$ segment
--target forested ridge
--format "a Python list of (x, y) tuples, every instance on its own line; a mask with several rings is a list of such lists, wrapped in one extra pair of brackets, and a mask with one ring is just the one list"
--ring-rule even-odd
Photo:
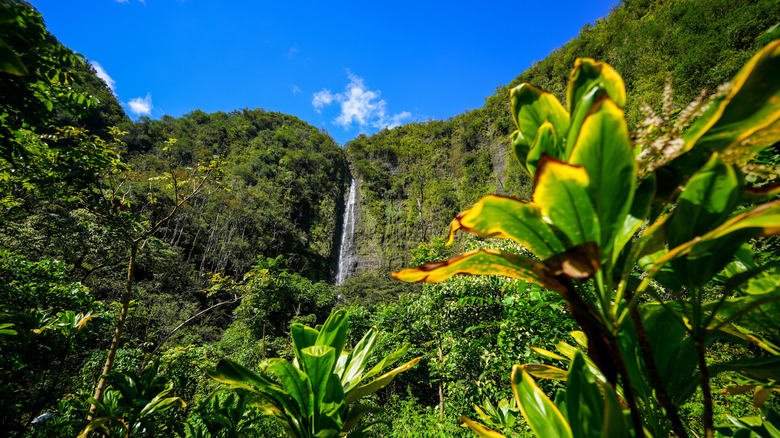
[[(581, 262), (594, 254), (578, 244), (564, 251), (577, 269), (558, 261), (554, 277), (463, 276), (424, 286), (392, 280), (389, 273), (459, 254), (515, 253), (535, 263), (546, 258), (515, 244), (485, 238), (502, 233), (479, 231), (478, 217), (458, 216), (460, 230), (453, 247), (444, 246), (453, 218), (476, 203), (486, 210), (484, 196), (493, 193), (531, 201), (540, 177), (527, 167), (551, 165), (522, 156), (523, 144), (511, 138), (517, 127), (509, 91), (523, 83), (535, 84), (566, 106), (575, 58), (591, 58), (612, 65), (625, 84), (625, 119), (637, 144), (680, 134), (665, 126), (684, 115), (689, 101), (715, 94), (715, 106), (730, 89), (720, 87), (776, 37), (780, 5), (776, 0), (734, 1), (622, 0), (608, 16), (582, 28), (579, 35), (485, 98), (485, 106), (447, 119), (412, 123), (355, 138), (341, 148), (327, 133), (295, 117), (270, 110), (246, 108), (208, 114), (196, 109), (180, 117), (128, 119), (116, 98), (87, 62), (46, 32), (43, 18), (25, 2), (2, 0), (0, 12), (0, 138), (0, 383), (0, 429), (12, 436), (223, 436), (308, 436), (305, 428), (355, 429), (349, 436), (473, 436), (461, 414), (509, 436), (539, 435), (536, 422), (524, 420), (516, 401), (520, 380), (512, 364), (535, 362), (538, 391), (552, 397), (573, 387), (556, 373), (568, 367), (586, 403), (605, 406), (594, 382), (618, 388), (625, 430), (638, 410), (680, 417), (684, 430), (694, 433), (702, 422), (755, 415), (775, 421), (777, 350), (771, 308), (766, 319), (749, 319), (706, 342), (712, 388), (720, 389), (714, 409), (697, 385), (693, 332), (678, 331), (655, 310), (644, 310), (644, 321), (681, 345), (670, 357), (681, 363), (672, 397), (679, 414), (637, 395), (639, 407), (629, 405), (625, 374), (611, 378), (603, 355), (618, 348), (583, 338), (597, 332), (577, 315), (583, 309), (561, 290), (568, 274), (584, 297), (595, 297), (612, 279), (596, 278)], [(752, 275), (746, 295), (760, 296), (776, 277), (777, 239), (745, 234), (743, 241), (718, 247), (731, 259), (703, 283), (687, 278), (688, 265), (674, 265), (655, 277), (651, 292), (669, 299), (716, 299), (727, 285), (732, 300), (704, 309), (740, 318), (736, 279)], [(288, 407), (296, 395), (288, 386), (275, 388), (293, 398), (276, 400), (262, 390), (295, 380), (286, 372), (315, 382), (312, 361), (333, 349), (366, 357), (341, 377), (341, 398), (310, 403), (311, 414)], [(766, 201), (773, 218), (777, 194), (774, 183), (779, 154), (777, 142), (752, 155), (732, 184), (754, 184), (752, 198), (731, 196), (725, 214), (706, 216), (714, 223)], [(342, 286), (333, 286), (346, 198), (352, 177), (358, 181), (357, 273)], [(653, 186), (647, 224), (660, 216), (662, 202), (676, 202), (679, 192), (662, 190), (691, 176), (664, 162)], [(644, 424), (649, 435), (679, 434), (675, 419)], [(443, 261), (401, 278), (417, 282), (451, 266)], [(664, 255), (643, 252), (631, 284)], [(631, 344), (641, 370), (639, 341), (632, 322), (621, 348)], [(617, 277), (625, 272), (611, 267), (630, 255), (598, 260)], [(455, 271), (484, 274), (456, 257)], [(623, 243), (635, 245), (644, 229), (637, 226)], [(767, 371), (739, 375), (741, 362)], [(567, 425), (577, 422), (555, 398)], [(597, 378), (580, 370), (584, 356)], [(769, 223), (757, 222), (765, 234), (777, 234)], [(309, 414), (309, 427), (292, 424)], [(712, 172), (728, 172), (711, 161)], [(664, 340), (650, 333), (650, 343)]]
[(630, 126), (634, 127), (646, 117), (640, 109), (643, 102), (660, 112), (667, 80), (671, 80), (674, 107), (679, 112), (702, 92), (712, 94), (738, 70), (766, 41), (763, 32), (777, 22), (780, 7), (776, 1), (657, 1), (627, 0), (621, 2), (608, 16), (584, 26), (577, 37), (538, 62), (505, 85), (497, 87), (495, 95), (486, 97), (484, 107), (447, 119), (408, 124), (349, 142), (346, 147), (349, 158), (363, 182), (359, 247), (358, 251), (365, 261), (361, 269), (392, 271), (408, 265), (410, 251), (419, 243), (446, 236), (450, 219), (488, 193), (512, 195), (527, 199), (530, 194), (530, 181), (517, 165), (510, 146), (510, 134), (514, 130), (508, 96), (511, 89), (523, 82), (533, 84), (551, 93), (565, 104), (569, 74), (577, 58), (591, 58), (608, 63), (620, 73), (625, 83), (627, 95), (626, 116)]

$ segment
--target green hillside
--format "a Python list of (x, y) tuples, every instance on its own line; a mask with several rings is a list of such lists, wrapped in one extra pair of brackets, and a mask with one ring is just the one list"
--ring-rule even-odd
[(627, 92), (626, 118), (632, 126), (644, 119), (639, 107), (643, 101), (658, 112), (661, 108), (666, 81), (671, 77), (675, 107), (678, 112), (703, 91), (710, 93), (733, 76), (746, 61), (769, 40), (762, 34), (780, 18), (780, 3), (774, 0), (746, 1), (624, 0), (606, 17), (583, 27), (577, 37), (532, 66), (506, 85), (498, 87), (494, 95), (487, 97), (484, 107), (444, 120), (410, 124), (354, 140), (347, 145), (348, 158), (363, 183), (359, 232), (361, 270), (388, 272), (409, 265), (410, 251), (420, 243), (446, 237), (451, 218), (487, 193), (498, 193), (528, 198), (530, 181), (517, 165), (509, 146), (509, 135), (515, 128), (510, 115), (509, 90), (526, 81), (554, 94), (563, 104), (569, 74), (577, 58), (592, 58), (609, 63), (623, 76)]
[[(474, 419), (506, 437), (770, 436), (780, 428), (780, 304), (778, 167), (780, 128), (780, 31), (767, 32), (780, 18), (779, 0), (624, 0), (604, 17), (489, 96), (481, 108), (446, 119), (407, 124), (337, 145), (327, 133), (291, 115), (258, 108), (208, 113), (196, 109), (180, 117), (128, 119), (116, 97), (81, 56), (61, 45), (26, 1), (0, 0), (0, 435), (18, 437), (170, 437), (201, 438), (348, 436), (430, 438), (474, 436)], [(534, 175), (525, 174), (513, 153), (510, 90), (525, 81), (547, 90), (566, 106), (566, 87), (575, 59), (587, 56), (611, 64), (624, 79), (627, 97), (624, 120), (618, 76), (603, 74), (587, 86), (595, 100), (577, 99), (583, 124), (539, 118), (525, 134), (547, 142)], [(643, 137), (691, 146), (691, 150), (636, 163), (632, 129), (643, 121), (642, 103), (675, 116), (704, 89), (710, 95), (762, 49), (763, 56), (729, 95), (720, 95), (690, 130), (674, 139), (649, 130)], [(358, 181), (357, 276), (334, 286), (345, 205), (352, 177)], [(460, 224), (455, 246), (444, 246), (452, 218), (481, 201)], [(563, 112), (548, 95), (532, 90), (542, 103), (528, 113)], [(578, 153), (566, 157), (560, 147), (563, 133), (576, 131)], [(524, 244), (472, 235), (512, 237)], [(674, 91), (673, 101), (665, 89), (668, 78)]]

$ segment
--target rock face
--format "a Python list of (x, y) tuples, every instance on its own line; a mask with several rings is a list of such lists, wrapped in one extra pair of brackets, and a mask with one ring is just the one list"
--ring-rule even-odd
[(357, 179), (352, 177), (344, 213), (341, 238), (340, 240), (339, 255), (336, 273), (336, 285), (341, 285), (347, 279), (355, 276), (357, 272), (359, 258), (357, 252), (357, 247), (355, 235), (356, 231), (358, 211), (358, 191), (359, 189)]

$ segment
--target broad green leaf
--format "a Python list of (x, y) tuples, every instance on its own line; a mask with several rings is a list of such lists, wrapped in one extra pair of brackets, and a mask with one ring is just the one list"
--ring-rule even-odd
[(316, 345), (326, 345), (334, 348), (336, 357), (340, 355), (346, 342), (348, 327), (348, 322), (346, 309), (342, 309), (331, 314), (321, 328), (316, 341)]
[(21, 60), (21, 59), (3, 39), (0, 39), (0, 72), (6, 73), (18, 76), (28, 75), (29, 71)]
[(320, 404), (325, 396), (325, 392), (329, 378), (335, 362), (335, 350), (328, 346), (317, 345), (303, 349), (301, 363), (303, 370), (310, 380), (313, 393), (313, 399), (316, 407)]
[(604, 98), (597, 102), (583, 123), (569, 158), (569, 164), (584, 166), (589, 180), (588, 192), (601, 227), (599, 244), (601, 249), (602, 263), (611, 260), (611, 253), (615, 237), (622, 228), (633, 201), (637, 169), (623, 111), (611, 100)]
[(587, 190), (590, 183), (589, 177), (585, 168), (564, 163), (545, 156), (540, 162), (535, 178), (535, 189), (533, 195), (534, 204), (538, 205), (543, 216), (568, 237), (571, 247), (588, 242), (600, 242), (600, 235), (598, 219)]
[(582, 354), (578, 352), (570, 364), (568, 372), (568, 378), (566, 386), (566, 404), (568, 411), (567, 419), (572, 430), (572, 434), (576, 438), (600, 437), (604, 415), (604, 403), (594, 375), (590, 373)]
[[(681, 404), (690, 394), (689, 389), (695, 389), (697, 363), (695, 346), (693, 340), (688, 334), (686, 327), (682, 325), (682, 319), (685, 315), (682, 309), (678, 304), (671, 302), (665, 307), (653, 302), (640, 307), (640, 312), (653, 358), (660, 375), (670, 396), (676, 404)], [(686, 383), (695, 382), (692, 388)]]
[(415, 268), (406, 269), (392, 274), (395, 279), (410, 282), (422, 282), (433, 283), (443, 281), (455, 275), (462, 274), (487, 275), (500, 275), (521, 280), (539, 285), (555, 291), (562, 291), (563, 286), (552, 276), (544, 265), (529, 258), (508, 252), (488, 249), (472, 251), (445, 261), (425, 264)]
[(286, 394), (290, 396), (298, 406), (299, 418), (312, 418), (314, 414), (314, 395), (311, 381), (307, 375), (296, 368), (287, 360), (277, 358), (267, 359), (268, 366), (267, 369), (277, 376)]
[(530, 347), (533, 351), (545, 357), (546, 357), (558, 360), (562, 360), (564, 361), (569, 359), (552, 352), (536, 347)]
[(346, 404), (344, 400), (344, 396), (338, 376), (331, 374), (328, 381), (322, 402), (319, 406), (319, 412), (316, 414), (314, 424), (314, 436), (326, 438), (338, 436), (344, 427), (343, 420), (346, 409)]
[(506, 238), (514, 240), (528, 249), (541, 259), (546, 259), (567, 249), (553, 231), (549, 224), (542, 219), (540, 209), (534, 204), (513, 198), (494, 195), (487, 195), (473, 206), (453, 219), (451, 226), (448, 244), (452, 243), (454, 239), (454, 233), (458, 230), (463, 230), (483, 237)]
[(471, 420), (464, 416), (460, 416), (459, 420), (462, 424), (467, 427), (475, 433), (480, 437), (485, 438), (506, 438), (504, 435), (489, 429), (483, 425), (477, 422)]
[(623, 80), (615, 70), (607, 64), (585, 58), (576, 60), (574, 69), (569, 79), (567, 94), (567, 105), (570, 111), (571, 124), (566, 139), (566, 149), (562, 160), (567, 161), (571, 153), (583, 123), (590, 113), (593, 106), (606, 95), (621, 108), (625, 107), (626, 96)]
[(407, 370), (418, 363), (421, 357), (418, 357), (400, 366), (364, 385), (355, 388), (345, 393), (345, 400), (347, 404), (349, 404), (365, 396), (373, 393), (387, 385), (394, 379), (396, 375)]
[(512, 371), (512, 390), (517, 400), (522, 414), (536, 436), (543, 437), (573, 438), (572, 430), (564, 417), (555, 405), (537, 386), (531, 376), (518, 365), (514, 365)]
[(758, 382), (776, 382), (780, 381), (780, 356), (769, 356), (767, 357), (757, 357), (724, 363), (710, 365), (708, 368), (712, 376), (728, 371), (736, 372), (745, 377)]
[[(513, 117), (519, 133), (512, 141), (524, 143), (526, 148), (530, 148), (534, 143), (539, 129), (545, 122), (549, 122), (554, 128), (554, 132), (565, 133), (569, 130), (569, 115), (557, 99), (553, 95), (525, 82), (511, 90), (510, 95)], [(528, 156), (517, 155), (518, 160), (525, 165)], [(556, 146), (555, 150), (560, 150), (560, 146)], [(559, 143), (562, 138), (556, 139)]]
[[(732, 255), (742, 243), (757, 235), (772, 235), (780, 233), (780, 200), (762, 204), (748, 211), (733, 217), (704, 235), (693, 239), (683, 244), (669, 250), (669, 252), (658, 260), (648, 272), (652, 274), (662, 268), (664, 264), (679, 257), (690, 254), (694, 257), (706, 256), (719, 246), (727, 244), (733, 248)], [(718, 239), (723, 239), (723, 242), (714, 242)]]
[(625, 414), (622, 406), (619, 401), (615, 392), (609, 384), (606, 384), (604, 395), (604, 417), (603, 424), (600, 436), (603, 438), (628, 438), (632, 436), (637, 436), (637, 434), (632, 435), (630, 426)]
[(299, 418), (303, 418), (298, 403), (277, 383), (269, 379), (254, 373), (239, 364), (223, 359), (218, 364), (215, 370), (205, 372), (209, 377), (215, 380), (229, 385), (234, 388), (247, 390), (261, 397), (260, 403), (252, 400), (251, 404), (256, 405), (264, 409), (269, 409), (265, 406), (269, 403), (273, 406), (277, 416), (286, 421), (291, 429), (300, 430), (300, 423)]
[(561, 157), (562, 153), (559, 149), (559, 139), (553, 126), (549, 121), (545, 121), (540, 127), (530, 148), (526, 161), (526, 168), (534, 175), (536, 171), (538, 162), (544, 154), (553, 157)]
[(376, 346), (378, 339), (378, 328), (372, 327), (363, 337), (349, 354), (345, 364), (345, 368), (344, 372), (341, 376), (341, 382), (345, 390), (348, 390), (362, 380), (361, 376), (365, 369), (367, 362)]
[(525, 364), (521, 365), (524, 371), (537, 378), (552, 380), (565, 381), (567, 380), (567, 372), (559, 368), (544, 364)]
[(527, 168), (526, 163), (528, 154), (530, 151), (531, 144), (522, 135), (519, 130), (515, 130), (510, 136), (511, 140), (512, 148), (518, 164), (529, 176), (533, 176), (533, 173)]
[[(780, 84), (777, 80), (777, 75), (780, 70), (780, 40), (776, 40), (766, 46), (745, 65), (731, 82), (732, 86), (731, 90), (714, 108), (703, 115), (700, 119), (685, 135), (685, 151), (692, 151), (681, 157), (681, 165), (693, 166), (706, 160), (711, 152), (719, 152), (735, 146), (742, 147), (745, 141), (750, 141), (746, 150), (756, 153), (780, 140), (780, 126), (776, 123), (780, 116)], [(753, 137), (757, 133), (761, 135)]]
[(394, 363), (403, 357), (407, 352), (411, 345), (410, 343), (406, 343), (398, 350), (386, 356), (372, 368), (369, 372), (362, 376), (360, 380), (354, 384), (356, 384), (363, 380), (367, 379), (382, 372), (384, 368)]
[(733, 166), (726, 165), (716, 152), (712, 157), (688, 182), (679, 198), (677, 207), (668, 223), (667, 235), (670, 247), (675, 247), (704, 234), (722, 223), (734, 210), (740, 201), (742, 190), (742, 185)]
[(567, 93), (567, 107), (571, 113), (575, 112), (582, 99), (594, 86), (598, 86), (606, 92), (610, 99), (614, 102), (622, 109), (626, 103), (626, 97), (625, 86), (622, 77), (609, 64), (596, 61), (590, 58), (578, 58), (576, 61), (568, 82)]
[(319, 332), (314, 329), (298, 323), (291, 324), (291, 334), (294, 352), (299, 363), (301, 360), (301, 351), (305, 348), (315, 345)]

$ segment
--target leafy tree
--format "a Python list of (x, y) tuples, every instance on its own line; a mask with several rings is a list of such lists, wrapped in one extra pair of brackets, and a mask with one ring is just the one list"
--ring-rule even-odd
[(92, 344), (109, 324), (104, 306), (94, 301), (88, 289), (80, 284), (69, 281), (63, 264), (52, 260), (30, 262), (15, 254), (0, 249), (0, 351), (0, 382), (4, 389), (0, 395), (0, 428), (12, 435), (20, 435), (44, 409), (51, 409), (57, 400), (75, 387), (72, 377)]

